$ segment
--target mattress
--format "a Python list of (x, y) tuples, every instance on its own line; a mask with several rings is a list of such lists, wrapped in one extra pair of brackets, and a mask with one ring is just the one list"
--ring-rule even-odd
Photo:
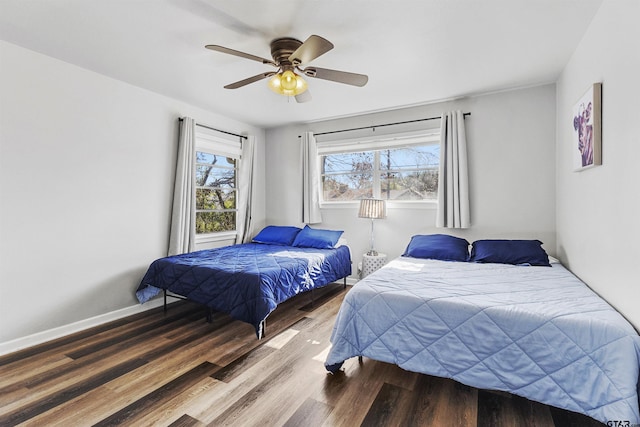
[(582, 413), (602, 422), (622, 420), (632, 425), (640, 423), (638, 403), (638, 386), (640, 363), (640, 336), (627, 320), (563, 266), (555, 262), (551, 267), (539, 267), (428, 260), (400, 257), (356, 284), (346, 295), (336, 320), (331, 339), (332, 346), (325, 363), (328, 370), (335, 371), (350, 357), (363, 356), (398, 365), (406, 370), (453, 379), (473, 387), (505, 391), (560, 408)]

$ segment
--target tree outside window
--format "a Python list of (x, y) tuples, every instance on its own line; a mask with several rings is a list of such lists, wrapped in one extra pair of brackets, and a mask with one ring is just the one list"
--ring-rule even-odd
[(374, 197), (389, 200), (437, 200), (440, 148), (438, 144), (426, 144), (377, 150), (329, 154), (321, 156), (322, 197), (324, 202), (358, 200), (363, 198)]
[(212, 233), (236, 230), (236, 215), (237, 211), (236, 204), (237, 197), (236, 174), (236, 159), (202, 151), (196, 151), (196, 169), (195, 173), (196, 193), (196, 234)]

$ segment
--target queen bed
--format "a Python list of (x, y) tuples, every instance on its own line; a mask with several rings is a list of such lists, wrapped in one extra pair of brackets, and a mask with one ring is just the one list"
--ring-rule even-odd
[(640, 424), (638, 393), (640, 357), (640, 336), (625, 318), (558, 262), (550, 263), (539, 241), (476, 241), (469, 256), (466, 239), (451, 245), (451, 235), (414, 236), (405, 254), (359, 282), (346, 295), (336, 320), (331, 339), (332, 346), (325, 363), (328, 370), (335, 373), (349, 357), (363, 356), (397, 365), (407, 370), (452, 379), (477, 388), (505, 391), (547, 404), (587, 415), (602, 422), (623, 421), (629, 425)]
[(147, 270), (136, 292), (137, 298), (141, 304), (165, 291), (165, 308), (167, 292), (176, 297), (186, 299), (205, 305), (211, 310), (227, 313), (234, 318), (251, 324), (255, 327), (258, 338), (263, 338), (266, 318), (280, 303), (300, 293), (324, 286), (337, 280), (344, 279), (351, 274), (350, 252), (348, 246), (338, 244), (342, 231), (290, 227), (268, 226), (255, 237), (252, 243), (242, 244), (166, 257), (154, 261)]

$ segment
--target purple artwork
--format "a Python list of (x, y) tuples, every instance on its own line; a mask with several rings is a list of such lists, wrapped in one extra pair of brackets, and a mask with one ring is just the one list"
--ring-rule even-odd
[(601, 83), (596, 83), (587, 91), (575, 105), (573, 113), (573, 128), (575, 137), (572, 140), (573, 147), (572, 148), (574, 169), (579, 170), (601, 164)]

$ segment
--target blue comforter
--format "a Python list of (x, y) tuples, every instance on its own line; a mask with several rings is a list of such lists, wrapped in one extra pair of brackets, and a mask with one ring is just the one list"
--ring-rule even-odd
[(278, 304), (299, 293), (326, 285), (351, 274), (350, 250), (345, 245), (334, 249), (317, 249), (250, 243), (178, 255), (159, 259), (152, 263), (142, 280), (136, 292), (139, 302), (144, 303), (164, 289), (209, 307), (230, 314), (233, 318), (253, 324), (259, 337), (262, 333), (261, 324)]
[(498, 264), (480, 264), (422, 260), (400, 257), (356, 284), (345, 297), (337, 318), (331, 338), (332, 346), (325, 363), (328, 370), (337, 371), (346, 359), (360, 355), (398, 365), (406, 370), (449, 378), (477, 388), (502, 390), (550, 405), (585, 414), (603, 422), (622, 420), (628, 425), (639, 424), (638, 387), (640, 364), (640, 336), (622, 316), (559, 263), (548, 267), (529, 267)]

